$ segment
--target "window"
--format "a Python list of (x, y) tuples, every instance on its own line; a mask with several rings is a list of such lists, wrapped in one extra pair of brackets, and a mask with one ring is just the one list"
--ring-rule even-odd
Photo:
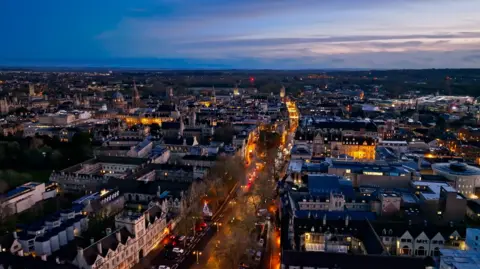
[(410, 255), (410, 248), (407, 246), (403, 246), (400, 251), (400, 254), (403, 255)]
[(421, 256), (425, 256), (426, 254), (425, 248), (422, 246), (421, 246), (417, 249), (416, 254), (416, 255)]

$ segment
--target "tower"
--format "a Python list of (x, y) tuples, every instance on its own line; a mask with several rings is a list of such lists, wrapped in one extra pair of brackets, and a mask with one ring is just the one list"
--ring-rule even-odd
[(214, 86), (212, 86), (212, 105), (215, 106), (216, 106), (216, 95)]
[(413, 120), (416, 122), (420, 121), (419, 120), (419, 111), (418, 104), (418, 100), (417, 98), (415, 105), (415, 113), (413, 115)]
[(189, 120), (189, 125), (193, 127), (197, 126), (196, 125), (196, 112), (194, 108), (191, 111), (189, 117), (190, 115)]
[(3, 100), (2, 98), (0, 101), (0, 114), (4, 114), (8, 113), (10, 109), (10, 105), (9, 102), (5, 96)]
[(132, 107), (134, 108), (138, 108), (140, 105), (140, 96), (134, 79), (133, 83), (132, 98)]
[(445, 79), (445, 94), (448, 94), (450, 96), (452, 95), (451, 88), (451, 79), (452, 81), (451, 77), (447, 76)]
[(285, 97), (286, 92), (284, 91), (286, 91), (284, 86), (282, 85), (281, 89), (280, 90), (280, 98), (282, 99), (286, 98)]
[(235, 87), (233, 91), (233, 95), (236, 96), (240, 95), (238, 87), (238, 85), (235, 85)]
[(29, 86), (29, 96), (31, 97), (35, 96), (35, 85), (32, 83), (30, 83)]

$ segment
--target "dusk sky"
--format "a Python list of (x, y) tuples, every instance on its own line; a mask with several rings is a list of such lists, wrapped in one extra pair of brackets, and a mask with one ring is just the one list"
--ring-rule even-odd
[(480, 0), (475, 0), (0, 0), (0, 65), (53, 65), (167, 68), (263, 68), (286, 69), (321, 68), (443, 68), (480, 67)]

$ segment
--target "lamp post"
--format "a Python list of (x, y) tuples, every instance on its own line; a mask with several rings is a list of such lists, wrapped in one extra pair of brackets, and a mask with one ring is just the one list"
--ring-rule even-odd
[(196, 255), (196, 264), (199, 264), (199, 256), (203, 255), (202, 254), (202, 252), (198, 251), (193, 251), (193, 255)]
[(215, 227), (216, 225), (217, 233), (219, 232), (219, 227), (223, 225), (222, 224), (221, 222), (214, 222)]
[(195, 238), (196, 234), (196, 223), (197, 217), (193, 216), (192, 219), (194, 220), (193, 223), (193, 235)]

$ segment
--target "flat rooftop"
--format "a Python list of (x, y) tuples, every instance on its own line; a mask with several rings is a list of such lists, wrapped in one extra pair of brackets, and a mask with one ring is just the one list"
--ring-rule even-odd
[[(417, 187), (427, 188), (429, 190), (427, 191), (421, 191), (420, 194), (424, 199), (429, 200), (435, 200), (439, 199), (441, 190), (443, 187), (444, 191), (457, 193), (457, 191), (452, 187), (446, 183), (442, 182), (432, 182), (418, 181), (414, 181), (411, 183), (414, 188), (417, 189)], [(459, 195), (457, 195), (457, 199), (463, 199), (463, 197)]]

